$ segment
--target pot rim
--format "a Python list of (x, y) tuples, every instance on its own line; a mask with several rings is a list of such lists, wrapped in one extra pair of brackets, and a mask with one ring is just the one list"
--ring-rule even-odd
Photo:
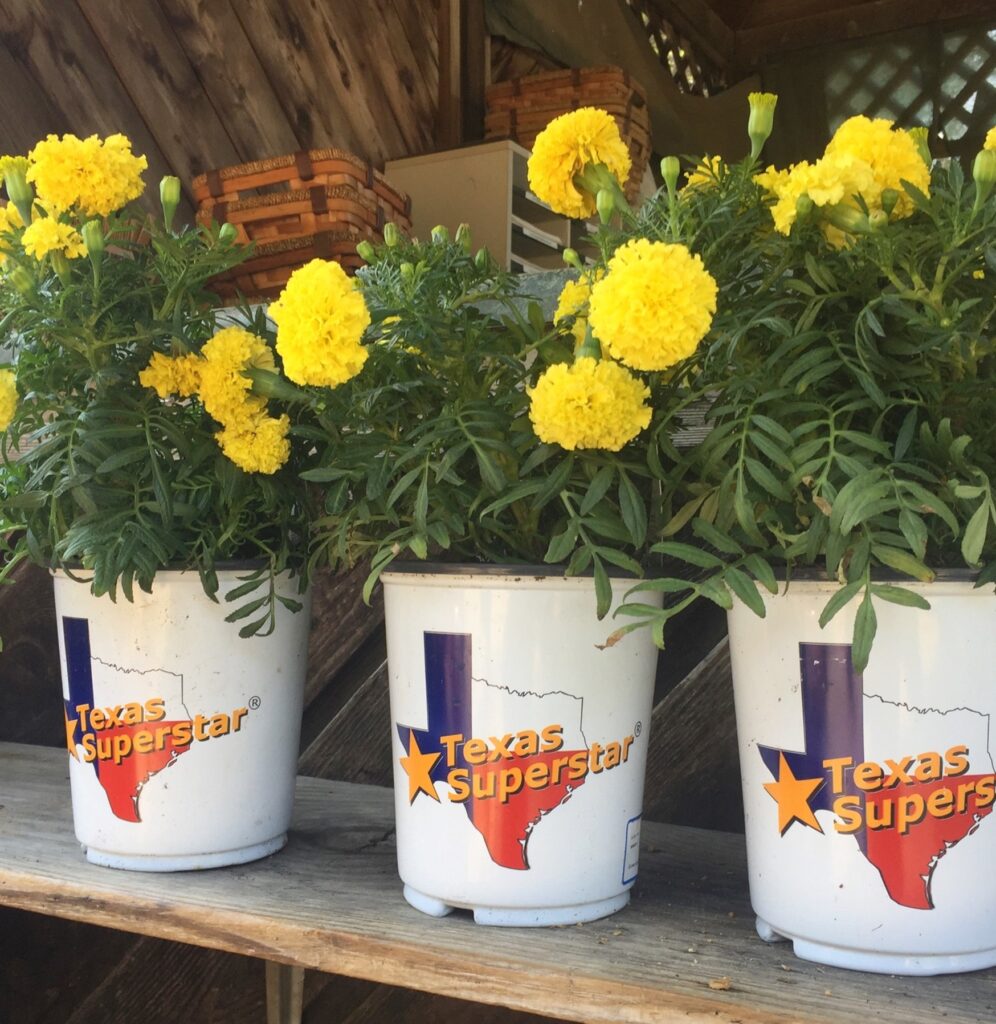
[[(382, 577), (394, 573), (410, 575), (488, 576), (501, 578), (516, 577), (571, 579), (593, 579), (593, 569), (567, 576), (566, 567), (562, 564), (508, 563), (476, 563), (403, 560), (391, 562), (382, 572)], [(637, 582), (641, 579), (616, 566), (605, 566), (609, 578), (628, 579)]]
[[(895, 570), (878, 568), (871, 573), (872, 582), (902, 583), (923, 586), (928, 586), (932, 583), (957, 582), (974, 583), (980, 574), (980, 570), (946, 568), (933, 570), (935, 574), (933, 581), (921, 581)], [(788, 571), (785, 566), (773, 567), (776, 579), (780, 582), (786, 582), (790, 584), (794, 581), (832, 583), (840, 585), (836, 577), (828, 574), (825, 569), (812, 566), (798, 567)]]

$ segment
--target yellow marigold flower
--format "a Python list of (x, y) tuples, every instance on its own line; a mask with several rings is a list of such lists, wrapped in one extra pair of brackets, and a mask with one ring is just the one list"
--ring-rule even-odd
[(202, 348), (199, 372), (200, 380), (197, 391), (202, 403), (209, 414), (223, 425), (238, 424), (253, 415), (262, 414), (266, 404), (265, 398), (251, 394), (252, 381), (243, 371), (252, 368), (275, 370), (274, 354), (261, 338), (238, 326), (232, 326), (219, 331)]
[(528, 165), (529, 186), (536, 196), (559, 214), (573, 218), (588, 218), (596, 211), (594, 195), (576, 189), (573, 179), (589, 165), (602, 164), (621, 184), (627, 180), (631, 167), (631, 158), (614, 119), (604, 110), (586, 107), (565, 114), (553, 119), (536, 138)]
[(226, 457), (245, 471), (267, 475), (273, 474), (285, 464), (290, 454), (290, 444), (287, 438), (290, 423), (288, 415), (282, 415), (278, 418), (257, 414), (225, 426), (215, 437)]
[(360, 341), (371, 320), (365, 301), (356, 284), (337, 263), (315, 259), (295, 271), (276, 302), (269, 307), (269, 315), (278, 326), (276, 347), (283, 361), (286, 377), (298, 384), (334, 387), (347, 381), (359, 373), (369, 355)]
[(591, 296), (589, 317), (592, 329), (607, 354), (637, 370), (664, 370), (691, 354), (708, 331), (716, 308), (717, 286), (698, 255), (693, 255), (684, 245), (662, 243), (640, 238), (627, 242), (610, 259), (605, 277), (594, 285)]
[(113, 135), (102, 141), (96, 135), (83, 139), (68, 133), (61, 138), (51, 135), (36, 145), (29, 155), (30, 166), (26, 177), (34, 184), (40, 202), (49, 213), (63, 212), (75, 207), (86, 217), (106, 216), (140, 195), (143, 191), (142, 172), (147, 166), (146, 157), (132, 155), (130, 141), (121, 134)]
[(578, 345), (584, 342), (587, 324), (587, 308), (593, 284), (604, 276), (604, 271), (600, 268), (593, 273), (584, 273), (576, 280), (567, 280), (560, 294), (554, 316), (554, 323), (559, 324), (569, 318), (574, 317), (572, 332)]
[(154, 353), (147, 368), (139, 373), (140, 383), (145, 387), (154, 389), (162, 400), (176, 394), (185, 398), (197, 393), (200, 383), (200, 368), (203, 361), (196, 355), (170, 357), (160, 353)]
[(24, 226), (23, 220), (19, 212), (13, 203), (8, 203), (0, 208), (0, 233), (17, 230)]
[(990, 150), (996, 150), (996, 127), (992, 127), (987, 133), (984, 144), (984, 148)]
[(836, 206), (841, 203), (854, 206), (854, 196), (861, 193), (870, 207), (880, 202), (881, 190), (877, 185), (870, 164), (850, 154), (838, 153), (823, 157), (815, 163), (802, 162), (785, 171), (778, 171), (772, 168), (755, 177), (761, 185), (777, 197), (777, 201), (771, 210), (777, 231), (787, 235), (796, 219), (799, 199), (806, 195), (816, 207)]
[(60, 252), (70, 259), (85, 255), (85, 246), (79, 233), (70, 225), (61, 222), (52, 217), (40, 217), (25, 229), (22, 239), (22, 244), (26, 252), (40, 262), (50, 253)]
[(694, 170), (689, 174), (685, 185), (682, 191), (706, 187), (715, 187), (720, 174), (725, 168), (725, 163), (721, 156), (704, 156), (699, 162)]
[(915, 210), (912, 201), (903, 189), (901, 182), (905, 179), (925, 194), (929, 192), (930, 174), (915, 141), (907, 131), (895, 129), (888, 119), (869, 119), (861, 114), (848, 119), (838, 128), (825, 151), (825, 158), (846, 154), (868, 165), (874, 183), (867, 192), (861, 193), (870, 210), (881, 207), (880, 201), (882, 190), (895, 189), (900, 195), (894, 211), (895, 218), (909, 216)]
[(13, 418), (18, 399), (15, 376), (12, 370), (0, 370), (0, 431), (6, 430)]
[(610, 361), (584, 357), (571, 364), (554, 364), (542, 374), (535, 387), (528, 391), (530, 402), (529, 416), (538, 437), (542, 442), (555, 443), (568, 450), (590, 448), (617, 451), (649, 425), (652, 410), (645, 404), (650, 395), (649, 388), (618, 364)]

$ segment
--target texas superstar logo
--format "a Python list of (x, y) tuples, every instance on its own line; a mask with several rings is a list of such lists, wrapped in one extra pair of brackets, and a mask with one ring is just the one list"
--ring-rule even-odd
[[(932, 879), (938, 863), (952, 847), (974, 834), (996, 801), (996, 776), (990, 749), (990, 715), (967, 707), (943, 709), (915, 707), (864, 692), (862, 677), (853, 670), (850, 644), (799, 644), (804, 745), (801, 752), (759, 745), (759, 754), (774, 780), (763, 787), (778, 806), (778, 829), (784, 837), (794, 825), (825, 833), (816, 811), (830, 811), (833, 833), (854, 838), (862, 854), (879, 872), (890, 899), (904, 907), (933, 910)], [(896, 749), (895, 736), (900, 736), (906, 749)], [(900, 729), (895, 726), (897, 714), (904, 720)]]
[[(71, 756), (81, 763), (91, 764), (113, 814), (124, 821), (140, 822), (140, 793), (152, 777), (173, 764), (194, 745), (240, 732), (251, 712), (246, 706), (224, 712), (191, 715), (186, 706), (182, 675), (159, 669), (141, 670), (125, 668), (92, 656), (88, 619), (62, 617), (69, 696), (64, 703), (66, 742)], [(161, 695), (139, 702), (130, 699), (135, 689), (136, 677), (141, 677), (143, 688)]]
[[(528, 842), (536, 827), (589, 779), (628, 763), (636, 736), (630, 735), (602, 743), (588, 743), (582, 731), (583, 699), (565, 691), (537, 692), (515, 690), (471, 676), (471, 638), (470, 634), (424, 633), (426, 728), (399, 722), (396, 728), (405, 754), (399, 760), (407, 779), (410, 805), (420, 798), (459, 805), (482, 837), (492, 862), (513, 870), (529, 870)], [(474, 722), (509, 721), (509, 704), (515, 708), (513, 721), (524, 726), (514, 731), (475, 730)]]

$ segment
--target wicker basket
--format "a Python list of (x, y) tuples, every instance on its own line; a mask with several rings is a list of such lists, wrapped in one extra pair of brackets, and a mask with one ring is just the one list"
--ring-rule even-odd
[(310, 235), (257, 244), (252, 258), (231, 271), (212, 279), (210, 286), (222, 299), (234, 299), (240, 294), (250, 301), (267, 301), (277, 298), (294, 270), (314, 259), (334, 260), (351, 274), (365, 264), (356, 252), (356, 245), (364, 237), (348, 231), (325, 231)]
[(232, 298), (239, 290), (251, 299), (275, 298), (294, 269), (314, 258), (334, 259), (351, 272), (364, 263), (356, 254), (356, 245), (364, 239), (380, 241), (385, 223), (392, 222), (405, 232), (411, 232), (410, 198), (390, 185), (386, 178), (358, 157), (341, 150), (327, 147), (219, 169), (194, 178), (191, 188), (198, 203), (197, 218), (201, 223), (226, 222), (237, 227), (239, 241), (256, 243), (254, 255), (236, 270), (210, 282), (223, 298)]
[(547, 72), (496, 84), (487, 89), (486, 139), (509, 138), (531, 150), (537, 134), (555, 117), (580, 107), (591, 106), (603, 109), (613, 116), (630, 151), (633, 166), (625, 188), (629, 197), (635, 200), (651, 154), (651, 138), (649, 112), (644, 89), (621, 68), (606, 66)]

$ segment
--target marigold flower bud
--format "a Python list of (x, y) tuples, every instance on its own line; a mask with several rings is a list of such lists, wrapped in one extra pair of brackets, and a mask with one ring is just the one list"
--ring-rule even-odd
[(383, 239), (386, 245), (390, 247), (396, 246), (400, 240), (400, 232), (396, 224), (392, 222), (388, 222), (384, 225), (383, 234)]
[(669, 194), (673, 195), (675, 191), (678, 178), (680, 174), (680, 162), (678, 158), (674, 156), (666, 156), (661, 161), (660, 168), (663, 180)]
[(578, 253), (574, 248), (567, 248), (562, 251), (562, 256), (564, 263), (577, 269), (582, 269), (582, 262)]
[(375, 250), (373, 245), (367, 240), (363, 240), (357, 244), (356, 250), (358, 255), (368, 263), (372, 263), (375, 257)]
[(973, 177), (976, 187), (975, 209), (984, 203), (996, 182), (996, 150), (984, 149), (977, 154), (973, 166)]
[(471, 244), (471, 232), (470, 225), (466, 223), (461, 223), (458, 227), (455, 236), (455, 242), (464, 249), (465, 252), (469, 253)]
[(64, 252), (59, 249), (50, 253), (52, 267), (64, 285), (68, 285), (71, 279), (71, 270), (69, 262)]
[(615, 207), (615, 197), (613, 193), (610, 189), (600, 189), (596, 195), (596, 208), (600, 219), (603, 224), (607, 224), (611, 220)]
[(105, 240), (103, 226), (100, 220), (92, 220), (84, 224), (81, 230), (81, 235), (88, 254), (93, 262), (99, 261), (105, 249)]
[(480, 270), (485, 270), (489, 265), (491, 261), (490, 255), (487, 249), (483, 247), (476, 252), (474, 259), (475, 266)]
[(777, 95), (772, 93), (754, 92), (748, 95), (749, 108), (748, 133), (752, 145), (751, 157), (755, 158), (759, 155), (764, 144), (772, 132), (774, 112), (777, 102)]
[(414, 280), (415, 274), (415, 269), (412, 263), (405, 261), (400, 266), (400, 273), (402, 281), (406, 283), (410, 283)]
[(887, 216), (891, 216), (900, 197), (897, 190), (891, 188), (887, 188), (882, 190), (881, 199), (881, 203), (882, 209)]
[(220, 245), (230, 245), (234, 243), (238, 236), (238, 231), (234, 224), (226, 223), (219, 228), (218, 241)]
[(179, 178), (175, 176), (164, 176), (160, 183), (160, 196), (166, 230), (170, 230), (181, 196), (181, 183)]
[(449, 233), (447, 228), (443, 225), (437, 225), (431, 229), (431, 238), (434, 243), (445, 243), (449, 241)]
[(811, 214), (815, 206), (813, 201), (808, 194), (802, 193), (795, 202), (797, 219), (802, 219)]
[(929, 147), (929, 129), (924, 126), (918, 126), (908, 130), (908, 133), (911, 137), (916, 145), (919, 154), (929, 169), (932, 162), (932, 158)]
[(25, 224), (30, 224), (32, 217), (31, 210), (34, 199), (34, 191), (26, 178), (28, 163), (27, 158), (3, 158), (3, 179), (9, 199), (15, 206)]
[(884, 210), (874, 210), (868, 216), (868, 222), (869, 226), (872, 231), (878, 231), (885, 227), (888, 223), (889, 217), (888, 213)]
[(36, 283), (30, 272), (23, 266), (18, 266), (9, 274), (9, 279), (20, 295), (26, 297), (33, 293), (35, 289)]

